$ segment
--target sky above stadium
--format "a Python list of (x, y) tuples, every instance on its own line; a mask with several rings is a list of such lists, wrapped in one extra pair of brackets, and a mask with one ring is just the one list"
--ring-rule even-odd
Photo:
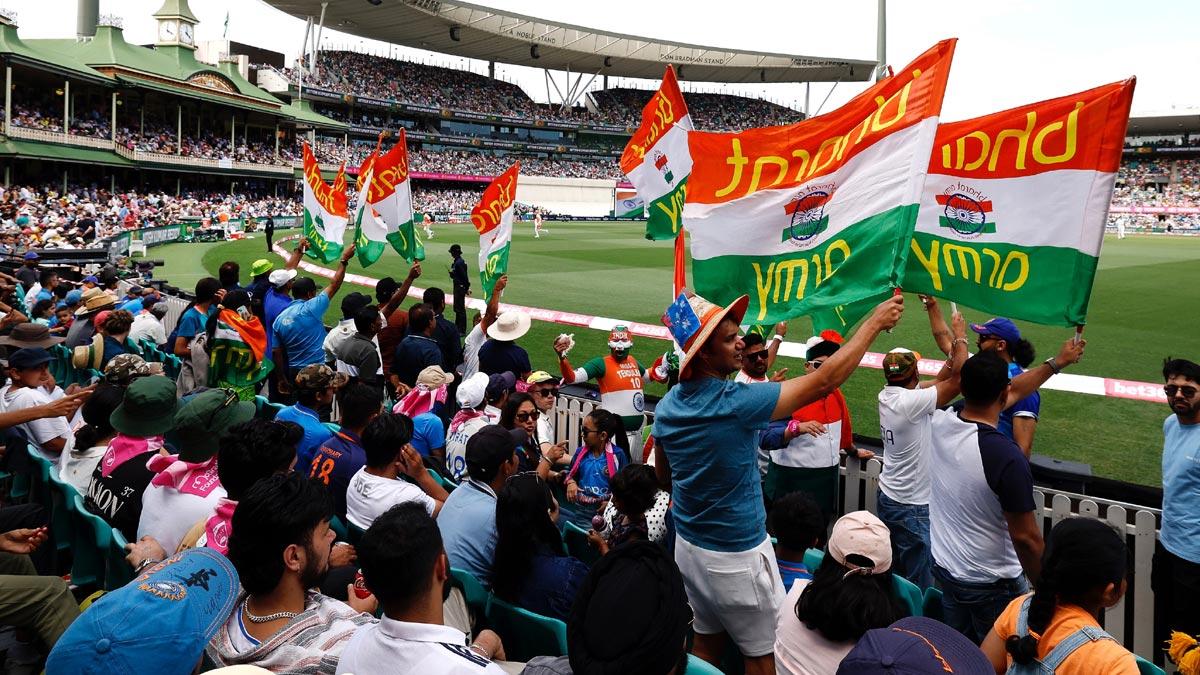
[[(1189, 0), (1166, 0), (1132, 3), (1122, 0), (1065, 0), (1051, 3), (1034, 0), (892, 0), (888, 7), (887, 63), (899, 68), (941, 38), (960, 38), (943, 109), (943, 120), (963, 119), (1070, 93), (1135, 75), (1139, 78), (1132, 110), (1135, 115), (1200, 109), (1200, 50), (1195, 49), (1194, 30), (1200, 23), (1200, 3)], [(748, 5), (703, 0), (689, 4), (635, 0), (596, 2), (533, 0), (473, 0), (478, 4), (550, 20), (646, 37), (719, 47), (829, 57), (872, 59), (876, 57), (876, 0), (845, 0), (835, 3), (789, 0), (758, 0)], [(201, 21), (196, 32), (198, 41), (222, 39), (228, 15), (228, 39), (286, 53), (289, 61), (300, 52), (305, 23), (256, 0), (190, 0), (191, 8)], [(75, 32), (76, 0), (0, 0), (0, 7), (16, 11), (23, 38), (70, 38)], [(322, 48), (349, 48), (485, 73), (486, 63), (392, 46), (325, 29)], [(100, 0), (100, 13), (121, 16), (129, 42), (147, 44), (155, 40), (155, 23), (151, 16), (162, 0)], [(684, 89), (753, 95), (803, 110), (805, 85), (731, 85), (684, 83)], [(864, 83), (838, 84), (819, 83), (812, 85), (809, 99), (812, 112), (830, 111), (863, 89)], [(542, 70), (497, 64), (497, 76), (521, 85), (536, 101), (548, 100)], [(650, 81), (612, 80), (609, 85), (654, 86)], [(738, 7), (754, 7), (754, 12), (737, 12)]]

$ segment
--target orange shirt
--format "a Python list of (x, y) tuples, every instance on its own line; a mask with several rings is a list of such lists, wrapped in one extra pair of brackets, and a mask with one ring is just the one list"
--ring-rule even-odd
[[(1134, 656), (1114, 640), (1097, 640), (1083, 645), (1068, 657), (1056, 671), (1056, 675), (1138, 675), (1139, 671)], [(1056, 609), (1049, 625), (1040, 637), (1037, 654), (1039, 660), (1045, 658), (1057, 643), (1084, 626), (1099, 627), (1098, 621), (1082, 608), (1071, 605), (1060, 605)], [(1026, 596), (1022, 595), (1013, 600), (995, 622), (994, 629), (1002, 642), (1016, 633), (1017, 621), (1021, 606)]]

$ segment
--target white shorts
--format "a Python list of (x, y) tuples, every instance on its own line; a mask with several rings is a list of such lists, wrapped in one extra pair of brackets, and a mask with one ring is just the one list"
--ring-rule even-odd
[(694, 629), (696, 633), (708, 635), (727, 632), (744, 656), (756, 657), (772, 654), (774, 647), (778, 611), (786, 596), (769, 537), (753, 549), (739, 552), (717, 552), (698, 547), (676, 536), (675, 558), (683, 577), (689, 601), (694, 613)]

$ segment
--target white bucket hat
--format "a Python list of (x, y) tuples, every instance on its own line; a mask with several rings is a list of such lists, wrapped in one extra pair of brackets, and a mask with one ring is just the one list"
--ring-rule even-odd
[(527, 314), (515, 311), (500, 313), (497, 319), (487, 330), (487, 335), (494, 339), (504, 341), (514, 341), (527, 333), (531, 325), (531, 317)]
[(268, 278), (269, 283), (277, 288), (282, 286), (294, 279), (297, 275), (297, 271), (294, 269), (278, 269), (271, 272)]

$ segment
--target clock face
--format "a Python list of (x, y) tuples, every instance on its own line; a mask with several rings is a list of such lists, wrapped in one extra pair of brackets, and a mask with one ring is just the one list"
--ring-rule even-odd
[(187, 23), (182, 23), (179, 31), (182, 42), (189, 44), (192, 44), (193, 40), (193, 29), (191, 25)]
[(159, 24), (159, 38), (164, 41), (169, 40), (175, 40), (177, 30), (175, 22), (171, 21), (165, 21)]

